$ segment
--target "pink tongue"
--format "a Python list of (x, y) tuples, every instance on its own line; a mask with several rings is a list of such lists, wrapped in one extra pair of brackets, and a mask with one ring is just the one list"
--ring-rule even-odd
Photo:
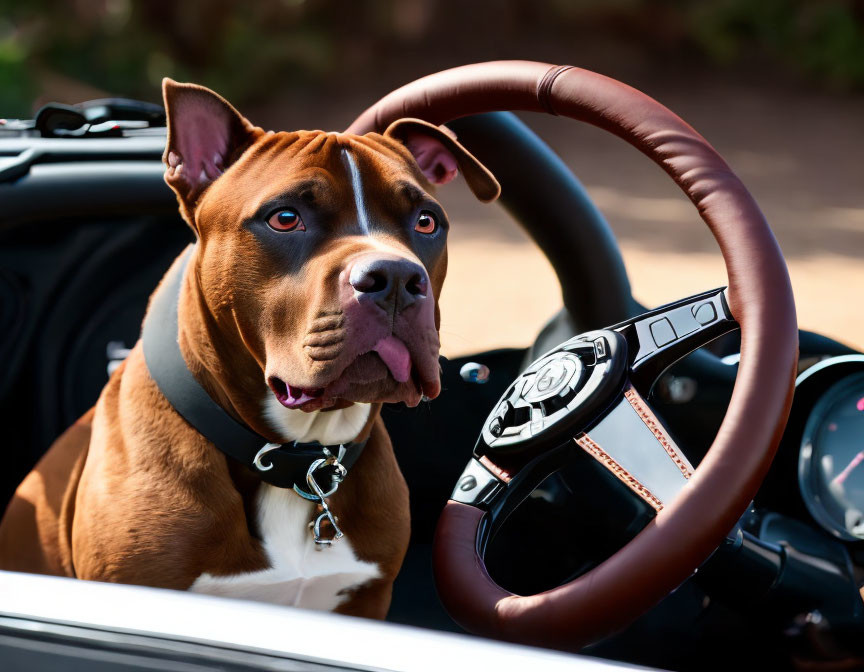
[(320, 394), (313, 396), (309, 394), (303, 389), (287, 385), (287, 396), (283, 404), (284, 405), (290, 408), (299, 406), (321, 395)]
[(410, 355), (404, 342), (392, 335), (380, 340), (371, 350), (377, 352), (397, 382), (406, 382), (409, 378), (411, 366), (411, 362)]

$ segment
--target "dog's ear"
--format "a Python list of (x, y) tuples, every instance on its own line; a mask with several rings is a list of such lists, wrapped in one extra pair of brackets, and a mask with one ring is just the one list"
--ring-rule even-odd
[(490, 171), (459, 143), (450, 130), (418, 119), (405, 118), (395, 121), (386, 130), (383, 136), (395, 139), (403, 143), (411, 153), (426, 178), (433, 184), (445, 184), (457, 176), (457, 167), (461, 170), (471, 190), (478, 199), (484, 202), (494, 201), (500, 194), (500, 185)]
[(163, 96), (167, 119), (168, 135), (163, 160), (166, 166), (165, 181), (177, 193), (185, 218), (195, 230), (194, 212), (198, 199), (204, 191), (263, 131), (255, 127), (221, 96), (206, 88), (195, 84), (181, 83), (165, 78), (163, 82)]

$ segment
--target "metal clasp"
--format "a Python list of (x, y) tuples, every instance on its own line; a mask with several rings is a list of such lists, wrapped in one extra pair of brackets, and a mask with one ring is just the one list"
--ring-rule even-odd
[[(327, 498), (338, 490), (339, 485), (347, 474), (345, 467), (340, 463), (338, 458), (324, 448), (325, 457), (314, 461), (307, 470), (306, 483), (314, 495), (301, 490), (295, 486), (294, 490), (303, 497), (317, 502), (323, 511), (309, 524), (317, 550), (332, 545), (337, 541), (341, 539), (344, 535), (338, 525), (338, 518), (333, 514), (328, 505)], [(317, 482), (314, 475), (317, 470), (328, 466), (335, 467), (335, 472), (332, 477), (333, 485), (331, 489), (325, 493)], [(334, 530), (333, 537), (325, 538), (322, 534), (321, 526), (326, 519)]]
[(309, 486), (311, 492), (303, 489), (295, 484), (293, 488), (296, 494), (311, 501), (319, 501), (320, 499), (329, 497), (337, 491), (340, 484), (347, 474), (347, 471), (340, 461), (346, 451), (344, 445), (340, 445), (339, 457), (335, 456), (325, 447), (322, 448), (325, 457), (313, 462), (307, 474), (307, 485), (309, 482), (310, 474), (317, 470), (326, 466), (332, 466), (336, 469), (332, 476), (332, 487), (326, 492), (323, 493), (315, 480), (315, 486)]
[[(307, 491), (295, 484), (293, 488), (294, 492), (305, 499), (316, 503), (323, 511), (309, 524), (317, 550), (332, 544), (345, 536), (338, 525), (338, 518), (333, 514), (328, 505), (327, 498), (334, 494), (347, 474), (347, 469), (341, 464), (340, 460), (345, 454), (346, 448), (340, 444), (339, 455), (335, 456), (326, 447), (322, 448), (324, 457), (315, 460), (309, 467), (306, 474)], [(260, 471), (268, 471), (273, 468), (272, 462), (264, 463), (263, 458), (270, 452), (281, 448), (281, 444), (273, 443), (268, 443), (258, 451), (253, 461), (254, 466)], [(315, 478), (315, 472), (326, 467), (331, 467), (335, 470), (331, 475), (331, 488), (325, 492)], [(325, 520), (329, 522), (334, 532), (332, 537), (326, 539), (322, 534), (321, 527)]]

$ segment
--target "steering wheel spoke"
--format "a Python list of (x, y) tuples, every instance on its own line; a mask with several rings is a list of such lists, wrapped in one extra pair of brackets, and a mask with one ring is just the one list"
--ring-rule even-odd
[(640, 498), (657, 513), (670, 504), (691, 478), (694, 468), (644, 399), (663, 370), (685, 355), (738, 326), (730, 314), (722, 288), (696, 295), (648, 312), (607, 329), (586, 332), (572, 338), (539, 357), (509, 386), (486, 422), (472, 458), (452, 493), (452, 500), (490, 512), (483, 539), (488, 539), (536, 486), (568, 460), (573, 451), (587, 453), (626, 487), (620, 491)]
[(659, 420), (636, 389), (629, 383), (618, 402), (592, 427), (575, 438), (576, 444), (601, 464), (636, 496), (643, 500), (656, 511), (660, 511), (674, 499), (693, 474), (693, 467)]
[(693, 474), (694, 468), (666, 428), (633, 385), (626, 379), (615, 402), (601, 413), (585, 431), (573, 432), (576, 436), (552, 448), (524, 453), (504, 451), (490, 451), (478, 441), (478, 449), (464, 470), (451, 495), (451, 500), (489, 511), (491, 515), (487, 538), (497, 530), (515, 508), (548, 476), (572, 459), (572, 450), (587, 453), (636, 496), (657, 512), (672, 502)]
[(648, 397), (653, 386), (665, 370), (685, 356), (725, 334), (738, 328), (738, 324), (732, 316), (727, 303), (724, 287), (689, 297), (647, 312), (610, 328), (626, 337), (630, 351), (630, 377), (633, 384), (644, 396)]

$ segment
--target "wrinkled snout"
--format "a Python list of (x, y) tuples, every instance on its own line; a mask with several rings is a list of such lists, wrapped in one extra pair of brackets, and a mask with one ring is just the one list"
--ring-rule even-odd
[(348, 364), (338, 381), (328, 388), (328, 393), (354, 399), (373, 397), (377, 399), (400, 400), (411, 406), (418, 404), (422, 394), (434, 399), (440, 391), (438, 356), (439, 342), (435, 319), (435, 296), (427, 271), (419, 261), (395, 252), (368, 249), (348, 260), (340, 273), (341, 335), (338, 359)]
[(429, 282), (427, 273), (421, 265), (406, 258), (378, 253), (370, 253), (359, 257), (353, 262), (347, 275), (349, 283), (353, 289), (355, 299), (361, 304), (372, 302), (393, 317), (409, 307), (427, 300)]

